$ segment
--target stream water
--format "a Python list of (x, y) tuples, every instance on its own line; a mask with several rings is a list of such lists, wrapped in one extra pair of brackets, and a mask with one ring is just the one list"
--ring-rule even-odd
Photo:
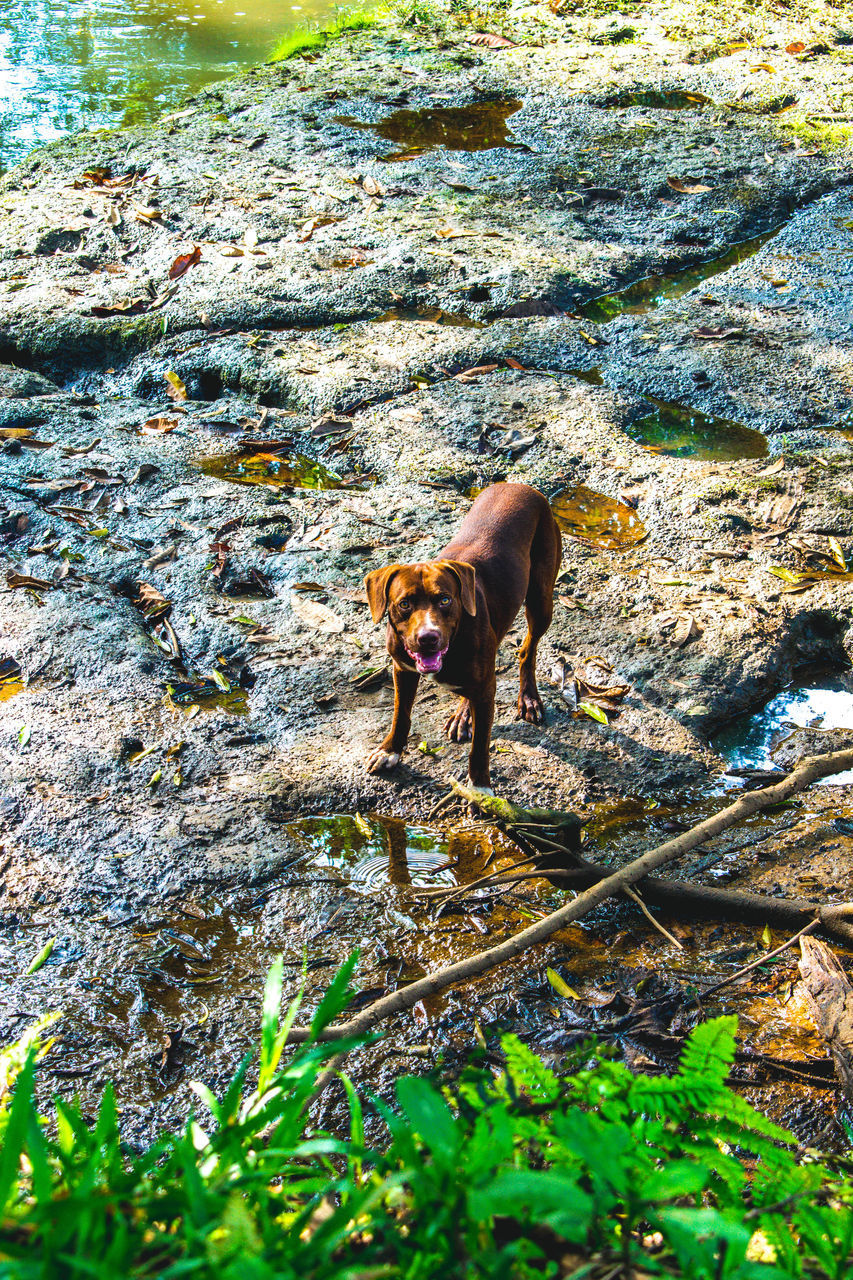
[(335, 7), (332, 0), (121, 0), (8, 0), (0, 6), (0, 172), (41, 144), (78, 129), (108, 128), (154, 119), (204, 85), (268, 59), (286, 34), (329, 18)]

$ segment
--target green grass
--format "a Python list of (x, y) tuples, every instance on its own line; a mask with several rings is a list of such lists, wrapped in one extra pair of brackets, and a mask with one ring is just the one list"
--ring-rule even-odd
[(284, 35), (272, 51), (269, 61), (273, 63), (283, 61), (295, 55), (315, 49), (322, 49), (328, 42), (347, 31), (367, 29), (377, 24), (380, 19), (380, 10), (376, 9), (343, 11), (329, 24), (321, 28), (297, 30)]
[[(502, 1038), (502, 1065), (472, 1062), (455, 1083), (408, 1077), (397, 1082), (395, 1107), (369, 1099), (382, 1139), (367, 1147), (363, 1100), (345, 1074), (335, 1083), (350, 1118), (338, 1135), (319, 1131), (310, 1120), (310, 1104), (334, 1049), (315, 1040), (289, 1053), (284, 1044), (297, 1004), (280, 1019), (281, 962), (268, 976), (258, 1053), (243, 1060), (222, 1099), (196, 1083), (199, 1108), (179, 1134), (165, 1134), (140, 1154), (122, 1144), (113, 1092), (107, 1088), (94, 1123), (85, 1123), (78, 1106), (56, 1098), (50, 1118), (39, 1116), (33, 1093), (41, 1027), (0, 1057), (0, 1137), (0, 1277), (18, 1280), (89, 1280), (93, 1277), (223, 1280), (479, 1280), (677, 1276), (692, 1280), (772, 1280), (777, 1277), (843, 1278), (851, 1274), (853, 1191), (849, 1160), (831, 1162), (797, 1152), (791, 1136), (765, 1119), (725, 1086), (734, 1048), (734, 1019), (724, 1018), (699, 1026), (687, 1040), (677, 1075), (637, 1076), (588, 1044), (557, 1072), (512, 1034)], [(345, 1007), (354, 959), (340, 971), (311, 1022), (314, 1037)]]

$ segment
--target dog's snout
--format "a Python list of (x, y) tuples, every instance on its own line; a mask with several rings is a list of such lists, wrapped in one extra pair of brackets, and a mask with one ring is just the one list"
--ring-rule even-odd
[(417, 636), (418, 645), (422, 651), (431, 652), (437, 651), (441, 646), (442, 640), (442, 636), (440, 632), (431, 628), (423, 628), (418, 631)]

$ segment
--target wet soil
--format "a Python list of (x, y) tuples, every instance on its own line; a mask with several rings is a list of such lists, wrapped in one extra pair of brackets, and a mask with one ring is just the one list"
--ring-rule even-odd
[[(564, 512), (564, 562), (539, 671), (549, 722), (540, 728), (515, 721), (518, 624), (499, 653), (494, 785), (517, 802), (577, 809), (608, 860), (622, 861), (725, 799), (719, 727), (779, 694), (808, 662), (849, 667), (851, 632), (853, 352), (851, 158), (838, 117), (848, 111), (850, 48), (830, 12), (751, 18), (747, 49), (723, 46), (719, 13), (646, 9), (630, 17), (631, 42), (610, 41), (612, 18), (526, 5), (510, 15), (518, 48), (470, 46), (470, 28), (386, 24), (207, 91), (161, 124), (54, 144), (2, 179), (0, 253), (0, 534), (6, 575), (0, 654), (22, 670), (0, 688), (3, 846), (0, 950), (5, 973), (22, 975), (49, 938), (57, 938), (46, 965), (0, 991), (0, 1037), (7, 1039), (49, 1006), (64, 1009), (61, 1038), (47, 1062), (51, 1085), (93, 1099), (114, 1078), (131, 1139), (186, 1111), (192, 1077), (220, 1086), (253, 1036), (266, 964), (283, 951), (296, 991), (306, 955), (308, 1003), (355, 944), (363, 951), (359, 982), (368, 995), (489, 944), (563, 896), (543, 880), (434, 918), (407, 880), (471, 879), (490, 854), (513, 858), (502, 836), (465, 822), (424, 835), (430, 808), (465, 766), (466, 748), (441, 740), (450, 696), (425, 684), (403, 766), (387, 778), (368, 777), (362, 764), (391, 715), (382, 630), (371, 625), (360, 582), (380, 564), (430, 558), (466, 513), (472, 492), (500, 478), (534, 483)], [(511, 1025), (554, 1053), (593, 1023), (605, 1033), (620, 1016), (624, 1051), (642, 1063), (653, 1048), (630, 1030), (649, 990), (689, 1020), (697, 992), (770, 946), (759, 929), (675, 923), (682, 954), (628, 906), (607, 910), (526, 960), (401, 1021), (353, 1069), (373, 1090)], [(850, 784), (840, 784), (716, 841), (683, 871), (769, 892), (850, 899)], [(833, 1093), (810, 1079), (823, 1059), (784, 961), (710, 1003), (743, 1014), (744, 1072), (757, 1101), (811, 1140), (831, 1123)], [(605, 726), (565, 702), (565, 670), (597, 654), (631, 687)], [(850, 742), (851, 723), (812, 728), (786, 761), (826, 740)], [(579, 998), (555, 993), (546, 968), (556, 967)], [(771, 1061), (805, 1061), (795, 1082)]]

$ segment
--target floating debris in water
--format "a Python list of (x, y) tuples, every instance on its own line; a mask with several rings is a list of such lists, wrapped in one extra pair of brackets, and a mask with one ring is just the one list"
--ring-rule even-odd
[(315, 460), (299, 453), (287, 454), (243, 450), (237, 453), (214, 455), (197, 460), (196, 464), (205, 475), (237, 484), (305, 488), (323, 490), (349, 487), (353, 484)]
[(626, 429), (629, 436), (649, 449), (669, 456), (714, 461), (729, 461), (745, 458), (756, 458), (764, 456), (768, 449), (767, 440), (763, 433), (727, 419), (704, 413), (689, 407), (648, 397), (655, 408), (654, 412), (633, 421)]
[(596, 297), (581, 306), (580, 310), (584, 317), (597, 323), (605, 323), (622, 314), (646, 314), (667, 301), (677, 299), (716, 275), (727, 270), (757, 253), (782, 228), (778, 227), (733, 245), (725, 254), (705, 262), (692, 265), (672, 273), (649, 275), (622, 290)]
[(616, 550), (636, 545), (648, 535), (645, 527), (633, 509), (624, 503), (592, 490), (582, 484), (557, 494), (551, 500), (551, 508), (560, 529), (566, 534), (605, 550)]
[(411, 158), (423, 151), (441, 147), (447, 150), (474, 152), (496, 148), (521, 147), (506, 126), (506, 119), (520, 110), (522, 103), (519, 99), (502, 98), (472, 104), (465, 107), (431, 107), (420, 109), (400, 109), (376, 122), (366, 122), (349, 115), (335, 117), (336, 123), (377, 133), (379, 137), (400, 145), (403, 151), (382, 157), (387, 160)]

